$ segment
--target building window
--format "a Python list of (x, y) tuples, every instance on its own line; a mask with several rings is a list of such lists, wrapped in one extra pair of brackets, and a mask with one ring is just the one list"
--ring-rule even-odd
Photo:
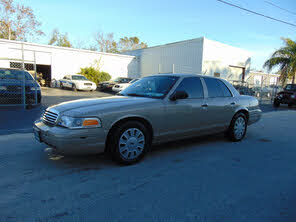
[(262, 77), (257, 75), (258, 76), (254, 76), (254, 84), (258, 86), (261, 85)]
[[(22, 63), (14, 62), (10, 62), (10, 68), (12, 68), (21, 69), (22, 67)], [(27, 63), (23, 64), (25, 65), (25, 70), (31, 71), (29, 70), (34, 70), (34, 68), (33, 64)]]
[(277, 83), (277, 77), (270, 77), (270, 85), (276, 85)]

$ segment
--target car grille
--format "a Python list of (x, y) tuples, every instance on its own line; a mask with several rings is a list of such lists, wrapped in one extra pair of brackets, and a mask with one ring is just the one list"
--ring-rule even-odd
[(84, 83), (84, 85), (92, 86), (91, 85), (93, 84), (91, 83)]
[(54, 112), (46, 110), (44, 114), (43, 113), (43, 117), (42, 119), (45, 124), (51, 125), (55, 125), (58, 118), (58, 114)]

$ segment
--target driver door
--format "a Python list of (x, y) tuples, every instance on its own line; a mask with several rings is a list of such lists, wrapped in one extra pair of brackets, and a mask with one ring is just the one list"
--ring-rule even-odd
[(169, 100), (166, 106), (165, 119), (166, 125), (165, 123), (166, 128), (164, 134), (167, 140), (176, 139), (195, 136), (204, 129), (205, 125), (204, 117), (206, 114), (206, 110), (202, 107), (205, 103), (204, 92), (203, 86), (199, 77), (185, 77), (178, 86), (175, 91), (184, 91), (188, 94), (188, 98), (182, 99), (178, 99), (174, 101)]

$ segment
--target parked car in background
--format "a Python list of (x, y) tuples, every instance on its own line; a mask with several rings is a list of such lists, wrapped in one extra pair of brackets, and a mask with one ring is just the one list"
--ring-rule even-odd
[(102, 82), (98, 84), (98, 86), (99, 90), (104, 91), (111, 91), (114, 85), (117, 84), (128, 83), (133, 79), (131, 78), (123, 77), (119, 77), (117, 78), (116, 78), (112, 80)]
[(208, 77), (201, 75), (177, 74), (162, 74), (142, 78), (115, 96), (92, 99), (85, 99), (64, 103), (47, 108), (42, 119), (34, 123), (34, 133), (38, 141), (43, 142), (64, 154), (84, 154), (108, 152), (119, 162), (127, 164), (135, 163), (144, 157), (152, 144), (193, 137), (220, 132), (224, 132), (233, 141), (240, 141), (245, 137), (247, 126), (259, 120), (261, 116), (261, 112), (257, 99), (250, 96), (241, 96), (230, 83), (224, 80), (212, 77)]
[(38, 83), (29, 72), (15, 69), (0, 68), (0, 104), (20, 104), (24, 103), (23, 100), (23, 94), (25, 93), (26, 104), (35, 104), (35, 99), (37, 96), (37, 103), (40, 103), (42, 98), (40, 85)]
[(281, 103), (282, 104), (288, 104), (289, 107), (296, 105), (296, 84), (287, 84), (285, 88), (281, 92), (277, 93), (276, 97), (275, 97), (273, 105), (276, 107), (279, 107)]
[(83, 90), (92, 91), (96, 90), (97, 86), (95, 83), (87, 79), (85, 76), (76, 74), (74, 75), (67, 75), (61, 80), (59, 80), (60, 86), (60, 88), (69, 88), (73, 90), (74, 91), (79, 90)]
[(117, 92), (119, 92), (123, 90), (132, 84), (139, 80), (140, 79), (134, 79), (129, 82), (127, 83), (122, 83), (116, 84), (112, 87), (112, 91)]

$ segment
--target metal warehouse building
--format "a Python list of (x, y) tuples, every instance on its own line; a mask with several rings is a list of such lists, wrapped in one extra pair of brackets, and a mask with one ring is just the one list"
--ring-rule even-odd
[(24, 42), (4, 40), (0, 39), (0, 67), (5, 68), (21, 68), (22, 56), (22, 46), (24, 50), (24, 56), (25, 68), (28, 70), (34, 70), (34, 63), (36, 63), (36, 71), (43, 73), (43, 78), (49, 81), (53, 79), (62, 79), (64, 75), (78, 73), (80, 69), (91, 65), (97, 66), (98, 65), (102, 71), (108, 72), (113, 78), (121, 76), (126, 77), (128, 74), (128, 69), (133, 70), (133, 65), (134, 56), (97, 52), (93, 51), (70, 48), (30, 43)]
[(224, 78), (228, 80), (242, 80), (248, 75), (250, 67), (250, 53), (244, 50), (215, 41), (209, 40), (204, 37), (189, 40), (162, 45), (139, 50), (129, 51), (122, 54), (116, 54), (61, 47), (0, 39), (0, 67), (4, 68), (17, 67), (21, 68), (22, 56), (22, 47), (24, 51), (23, 57), (26, 70), (33, 70), (35, 63), (37, 72), (43, 74), (43, 78), (50, 82), (53, 79), (61, 79), (64, 75), (77, 73), (82, 68), (93, 65), (99, 65), (101, 71), (107, 72), (114, 78), (121, 76), (124, 77), (141, 77), (153, 74), (164, 73), (192, 73), (209, 75)]
[(137, 77), (160, 73), (192, 73), (209, 75), (224, 78), (228, 80), (242, 80), (248, 75), (250, 68), (250, 61), (251, 63), (250, 52), (215, 41), (207, 39), (204, 37), (183, 41), (142, 49), (127, 52), (123, 54), (136, 56), (137, 62), (137, 71), (133, 70), (129, 71), (129, 75), (133, 77)]

